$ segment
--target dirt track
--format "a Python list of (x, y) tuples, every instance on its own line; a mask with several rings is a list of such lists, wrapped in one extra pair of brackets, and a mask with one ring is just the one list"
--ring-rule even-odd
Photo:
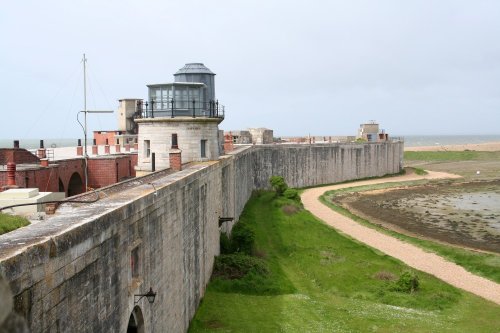
[(349, 187), (382, 183), (387, 182), (396, 182), (423, 179), (455, 178), (459, 176), (438, 172), (429, 172), (427, 176), (407, 175), (390, 178), (361, 181), (353, 183), (334, 185), (305, 190), (301, 196), (305, 208), (329, 225), (345, 234), (402, 261), (408, 265), (417, 269), (433, 275), (442, 280), (452, 285), (494, 302), (500, 305), (500, 284), (491, 281), (468, 272), (462, 267), (450, 262), (435, 254), (426, 252), (420, 248), (361, 225), (346, 217), (333, 211), (319, 201), (319, 197), (326, 191)]

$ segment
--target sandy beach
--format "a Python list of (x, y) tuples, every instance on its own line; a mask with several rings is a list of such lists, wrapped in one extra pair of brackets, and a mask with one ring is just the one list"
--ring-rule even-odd
[(500, 142), (490, 142), (486, 143), (470, 144), (448, 145), (421, 146), (413, 147), (405, 147), (405, 151), (463, 151), (467, 150), (476, 151), (500, 151)]

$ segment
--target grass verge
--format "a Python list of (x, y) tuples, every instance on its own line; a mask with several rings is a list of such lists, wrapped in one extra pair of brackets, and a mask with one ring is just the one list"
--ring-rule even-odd
[(440, 255), (474, 273), (494, 281), (500, 284), (500, 255), (475, 251), (422, 239), (406, 235), (384, 228), (354, 214), (344, 208), (333, 203), (331, 199), (337, 194), (349, 192), (357, 192), (405, 186), (412, 186), (418, 184), (415, 182), (401, 182), (397, 183), (388, 183), (347, 188), (327, 192), (319, 199), (325, 204), (335, 211), (356, 221), (357, 222), (407, 242), (418, 246), (426, 250)]
[[(265, 263), (271, 275), (266, 275), (280, 287), (277, 293), (262, 292), (251, 294), (235, 285), (228, 289), (220, 288), (218, 277), (213, 278), (208, 287), (204, 298), (189, 328), (189, 332), (417, 332), (437, 331), (442, 332), (494, 332), (500, 325), (500, 307), (470, 294), (459, 290), (425, 273), (416, 272), (400, 262), (338, 233), (317, 219), (307, 211), (289, 209), (290, 205), (298, 207), (296, 202), (280, 198), (275, 200), (274, 193), (261, 192), (252, 197), (245, 207), (244, 216), (245, 222), (255, 235), (253, 250)], [(401, 283), (410, 276), (411, 288), (401, 288)], [(418, 277), (418, 285), (413, 284), (414, 276)]]
[(414, 161), (458, 161), (481, 160), (500, 160), (500, 152), (472, 151), (404, 151), (404, 159)]
[(26, 219), (22, 217), (18, 216), (16, 216), (0, 213), (0, 235), (30, 224), (30, 222)]

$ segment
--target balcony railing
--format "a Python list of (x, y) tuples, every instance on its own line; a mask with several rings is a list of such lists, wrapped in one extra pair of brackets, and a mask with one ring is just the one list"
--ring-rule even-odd
[(170, 99), (172, 100), (154, 101), (137, 101), (135, 118), (163, 118), (168, 117), (173, 118), (177, 117), (208, 118), (215, 118), (224, 119), (225, 113), (225, 107), (217, 101), (204, 102), (197, 100), (178, 100)]

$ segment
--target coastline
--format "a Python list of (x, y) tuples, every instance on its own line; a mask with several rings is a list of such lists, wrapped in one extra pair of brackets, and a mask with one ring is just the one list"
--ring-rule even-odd
[(407, 151), (464, 151), (468, 150), (475, 151), (500, 151), (500, 141), (493, 142), (480, 143), (468, 144), (461, 144), (443, 145), (425, 146), (405, 147), (404, 150)]

